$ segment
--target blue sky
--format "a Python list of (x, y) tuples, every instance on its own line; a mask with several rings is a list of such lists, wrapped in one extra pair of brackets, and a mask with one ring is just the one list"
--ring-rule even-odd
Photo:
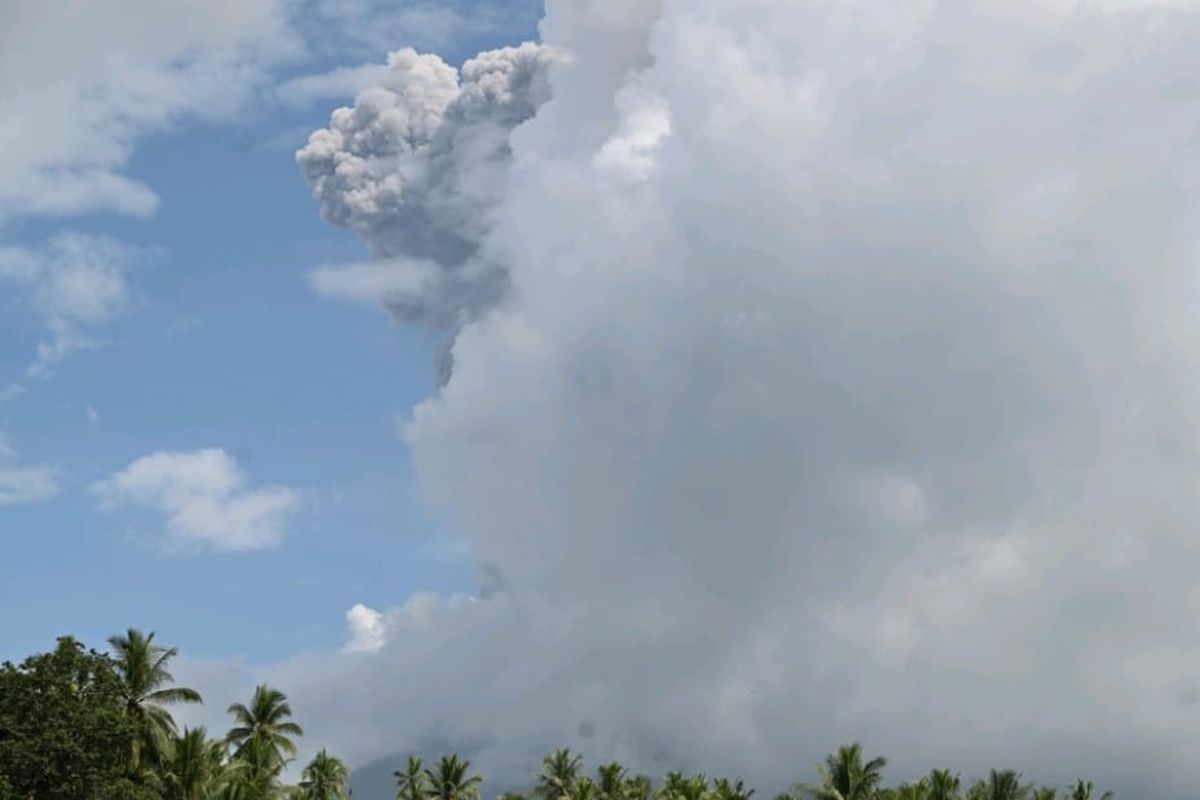
[[(320, 98), (300, 110), (256, 99), (235, 119), (175, 122), (170, 130), (131, 137), (132, 153), (122, 173), (150, 187), (161, 199), (156, 211), (144, 220), (108, 211), (68, 215), (13, 215), (0, 226), (2, 244), (34, 248), (64, 230), (111, 238), (137, 248), (126, 274), (132, 302), (93, 332), (99, 346), (73, 351), (24, 393), (0, 405), (0, 427), (23, 463), (52, 466), (60, 491), (45, 501), (0, 506), (6, 556), (0, 562), (0, 601), (8, 609), (23, 607), (0, 627), (0, 657), (18, 658), (69, 631), (95, 644), (128, 624), (150, 628), (196, 655), (272, 660), (297, 651), (337, 646), (345, 636), (345, 612), (353, 603), (398, 604), (414, 590), (471, 591), (475, 580), (467, 561), (418, 498), (395, 420), (433, 389), (432, 337), (375, 313), (323, 299), (310, 287), (306, 275), (317, 266), (362, 259), (365, 249), (352, 233), (324, 224), (293, 157), (310, 130), (326, 125), (330, 111), (353, 97)], [(143, 507), (102, 510), (88, 486), (149, 453), (222, 447), (254, 484), (279, 484), (304, 496), (280, 546), (251, 552), (175, 551), (162, 547), (163, 514)], [(0, 385), (20, 378), (45, 330), (23, 293), (0, 282)], [(520, 2), (499, 10), (512, 16), (469, 31), (436, 32), (443, 55), (453, 64), (487, 47), (536, 36), (534, 3)], [(258, 96), (292, 78), (382, 60), (386, 54), (348, 32), (273, 72)], [(367, 27), (399, 7), (378, 9), (359, 23)], [(254, 608), (264, 624), (246, 624), (247, 603)]]

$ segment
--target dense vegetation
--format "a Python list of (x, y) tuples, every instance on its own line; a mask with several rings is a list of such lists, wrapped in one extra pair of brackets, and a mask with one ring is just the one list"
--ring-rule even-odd
[[(865, 759), (861, 745), (855, 743), (842, 746), (818, 767), (818, 783), (797, 785), (774, 800), (1111, 800), (1112, 793), (1096, 794), (1092, 783), (1080, 780), (1064, 793), (1055, 788), (1039, 787), (1023, 781), (1020, 774), (1010, 770), (992, 770), (987, 779), (965, 784), (959, 775), (948, 770), (935, 770), (921, 779), (891, 788), (883, 787), (884, 758)], [(592, 777), (583, 772), (581, 757), (561, 749), (545, 759), (535, 786), (526, 794), (506, 793), (499, 800), (750, 800), (755, 792), (740, 780), (669, 772), (657, 786), (646, 776), (632, 776), (618, 763), (601, 765)], [(422, 797), (440, 800), (478, 800), (478, 778), (469, 775), (466, 762), (443, 758), (436, 770), (420, 772), (420, 760), (410, 757), (407, 769), (396, 773), (398, 788), (397, 800), (417, 800)], [(453, 775), (457, 789), (449, 792), (445, 786), (447, 774)]]
[[(350, 800), (348, 768), (323, 749), (303, 768), (297, 785), (286, 785), (282, 776), (297, 754), (296, 739), (303, 735), (282, 692), (265, 685), (257, 686), (249, 703), (228, 706), (233, 725), (224, 736), (211, 739), (203, 728), (179, 730), (168, 708), (173, 704), (202, 702), (197, 691), (175, 685), (169, 667), (178, 650), (155, 644), (153, 635), (134, 629), (110, 639), (107, 654), (88, 649), (70, 637), (59, 638), (56, 650), (0, 666), (0, 800)], [(799, 784), (774, 800), (1109, 800), (1111, 793), (1096, 794), (1091, 783), (1081, 780), (1064, 792), (1027, 783), (1013, 770), (992, 771), (987, 778), (967, 783), (950, 770), (934, 770), (926, 777), (888, 789), (883, 784), (884, 758), (867, 758), (859, 744), (848, 744), (826, 758), (815, 784)], [(645, 775), (632, 775), (617, 762), (600, 766), (593, 777), (584, 771), (581, 758), (564, 748), (545, 758), (537, 780), (527, 793), (505, 793), (498, 800), (752, 800), (753, 792), (742, 781), (670, 772), (657, 785)], [(404, 769), (396, 771), (396, 800), (482, 800), (482, 779), (458, 755), (446, 755), (427, 768), (419, 757), (410, 756)]]
[(18, 665), (7, 662), (0, 666), (0, 800), (348, 800), (349, 772), (340, 760), (322, 751), (304, 767), (298, 785), (285, 785), (281, 776), (296, 754), (295, 738), (303, 735), (282, 692), (265, 685), (257, 686), (248, 704), (235, 703), (228, 708), (233, 724), (225, 736), (211, 739), (203, 728), (179, 730), (168, 707), (176, 704), (202, 702), (197, 691), (175, 685), (169, 667), (178, 650), (157, 645), (151, 635), (132, 628), (124, 635), (111, 637), (107, 654), (88, 649), (71, 637), (60, 638), (54, 651), (32, 656)]

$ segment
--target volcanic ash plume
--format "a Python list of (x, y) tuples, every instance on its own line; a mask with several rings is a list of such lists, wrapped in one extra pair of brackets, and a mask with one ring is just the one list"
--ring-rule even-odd
[(561, 743), (653, 771), (673, 767), (736, 771), (768, 790), (807, 777), (820, 754), (853, 737), (892, 757), (897, 780), (936, 762), (969, 772), (1013, 765), (1046, 784), (1083, 775), (1134, 796), (1177, 797), (1200, 778), (1187, 749), (1200, 733), (1200, 564), (1195, 527), (1200, 511), (1197, 252), (1200, 8), (1195, 2), (1012, 0), (550, 0), (540, 45), (483, 55), (459, 76), (431, 55), (396, 54), (396, 82), (364, 93), (299, 155), (329, 219), (360, 231), (379, 260), (411, 282), (383, 300), (408, 319), (454, 318), (453, 373), (403, 430), (430, 502), (444, 511), (490, 578), (476, 601), (421, 599), (372, 620), (372, 650), (283, 669), (327, 727), (352, 718), (356, 758), (382, 756), (436, 738), (463, 744), (491, 774), (525, 773), (543, 751)]

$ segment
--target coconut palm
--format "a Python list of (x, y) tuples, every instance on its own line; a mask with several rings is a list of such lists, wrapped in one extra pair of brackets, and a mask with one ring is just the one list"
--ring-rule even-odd
[(688, 778), (683, 778), (680, 773), (671, 773), (660, 792), (661, 800), (706, 800), (709, 788), (709, 781), (705, 775), (701, 774)]
[(960, 776), (945, 769), (935, 769), (928, 776), (929, 793), (928, 800), (958, 800), (961, 781)]
[(113, 662), (121, 678), (125, 712), (137, 725), (139, 733), (132, 741), (128, 768), (131, 773), (139, 773), (148, 761), (158, 764), (168, 758), (176, 733), (175, 721), (165, 706), (181, 702), (202, 702), (201, 694), (190, 688), (172, 686), (174, 679), (168, 668), (170, 662), (178, 653), (177, 648), (167, 648), (154, 643), (154, 632), (147, 634), (136, 628), (129, 628), (125, 634), (111, 637), (109, 643), (113, 651)]
[(229, 771), (218, 795), (219, 800), (278, 800), (288, 795), (279, 780), (285, 765), (270, 741), (263, 738), (249, 737), (241, 745), (228, 767)]
[(256, 687), (249, 706), (239, 703), (232, 704), (227, 711), (234, 716), (235, 724), (227, 736), (227, 741), (237, 746), (234, 757), (240, 759), (252, 742), (258, 748), (253, 754), (265, 769), (265, 759), (272, 756), (281, 768), (296, 754), (296, 745), (290, 737), (303, 735), (303, 729), (296, 723), (289, 720), (292, 714), (291, 708), (282, 692), (264, 684)]
[[(1080, 778), (1072, 789), (1069, 800), (1093, 800), (1094, 785), (1090, 782), (1085, 782)], [(1101, 795), (1099, 800), (1113, 800), (1114, 795), (1110, 790)]]
[(328, 754), (323, 748), (305, 767), (301, 775), (299, 796), (305, 800), (349, 800), (349, 771), (342, 761)]
[(427, 784), (424, 772), (422, 758), (411, 754), (407, 759), (406, 770), (398, 770), (393, 773), (397, 783), (397, 789), (396, 800), (425, 800), (427, 792)]
[(894, 794), (895, 800), (929, 800), (930, 792), (930, 787), (928, 781), (924, 778), (915, 782), (902, 784), (895, 790)]
[(163, 780), (167, 800), (208, 800), (228, 777), (225, 762), (225, 746), (223, 742), (208, 739), (204, 727), (185, 729), (175, 740), (170, 759), (162, 766)]
[(654, 793), (651, 777), (644, 775), (638, 775), (625, 781), (624, 791), (623, 795), (625, 800), (651, 800)]
[(597, 778), (596, 785), (601, 800), (624, 800), (627, 782), (627, 771), (622, 765), (616, 762), (600, 765), (597, 770)]
[(562, 748), (543, 759), (543, 768), (534, 791), (535, 795), (542, 800), (559, 800), (572, 794), (579, 777), (582, 766), (582, 758), (571, 753), (570, 749)]
[(742, 780), (738, 779), (732, 782), (726, 778), (719, 778), (713, 783), (712, 800), (750, 800), (754, 793), (754, 789), (747, 789), (744, 785)]
[(478, 775), (469, 775), (470, 761), (459, 759), (456, 754), (441, 757), (434, 770), (425, 769), (427, 787), (426, 800), (479, 800), (481, 779)]
[(656, 793), (658, 800), (674, 800), (684, 791), (684, 787), (688, 779), (679, 771), (669, 771), (665, 776), (663, 782), (659, 787)]
[(979, 781), (974, 784), (968, 794), (969, 800), (1027, 800), (1031, 789), (1021, 783), (1021, 775), (1013, 770), (1003, 770), (999, 771), (992, 769), (986, 781)]
[(887, 759), (880, 757), (864, 762), (862, 747), (858, 742), (840, 746), (837, 752), (827, 756), (825, 764), (818, 767), (822, 779), (820, 786), (797, 786), (798, 794), (817, 800), (867, 800), (875, 794), (882, 780), (882, 769), (887, 765)]
[(1058, 794), (1057, 789), (1049, 787), (1040, 787), (1033, 790), (1033, 800), (1057, 800)]
[(600, 793), (596, 782), (585, 776), (579, 778), (575, 783), (570, 796), (570, 800), (600, 800)]

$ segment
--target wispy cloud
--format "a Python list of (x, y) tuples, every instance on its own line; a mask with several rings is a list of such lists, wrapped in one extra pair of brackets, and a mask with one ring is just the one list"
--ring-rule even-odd
[(244, 0), (234, 3), (183, 0), (172, 4), (169, 15), (144, 0), (115, 0), (101, 4), (82, 4), (61, 0), (44, 0), (36, 3), (0, 3), (0, 52), (5, 53), (5, 68), (0, 71), (0, 96), (5, 98), (5, 117), (0, 122), (0, 222), (16, 217), (69, 215), (103, 210), (144, 217), (154, 212), (159, 199), (150, 187), (124, 173), (136, 139), (145, 134), (163, 130), (185, 117), (219, 118), (232, 116), (266, 76), (268, 66), (295, 49), (278, 0)]
[[(131, 304), (131, 292), (127, 279), (128, 269), (139, 253), (137, 249), (108, 238), (75, 233), (62, 233), (35, 248), (13, 247), (0, 248), (0, 285), (7, 283), (21, 292), (29, 309), (40, 317), (49, 336), (37, 346), (35, 357), (26, 370), (25, 378), (37, 380), (49, 377), (57, 364), (73, 351), (96, 346), (95, 330), (126, 309)], [(0, 393), (0, 399), (10, 399), (21, 393), (23, 385), (17, 380)]]
[(0, 507), (33, 503), (51, 498), (57, 494), (59, 490), (55, 469), (49, 466), (37, 466), (19, 465), (18, 460), (19, 454), (8, 435), (0, 431)]

